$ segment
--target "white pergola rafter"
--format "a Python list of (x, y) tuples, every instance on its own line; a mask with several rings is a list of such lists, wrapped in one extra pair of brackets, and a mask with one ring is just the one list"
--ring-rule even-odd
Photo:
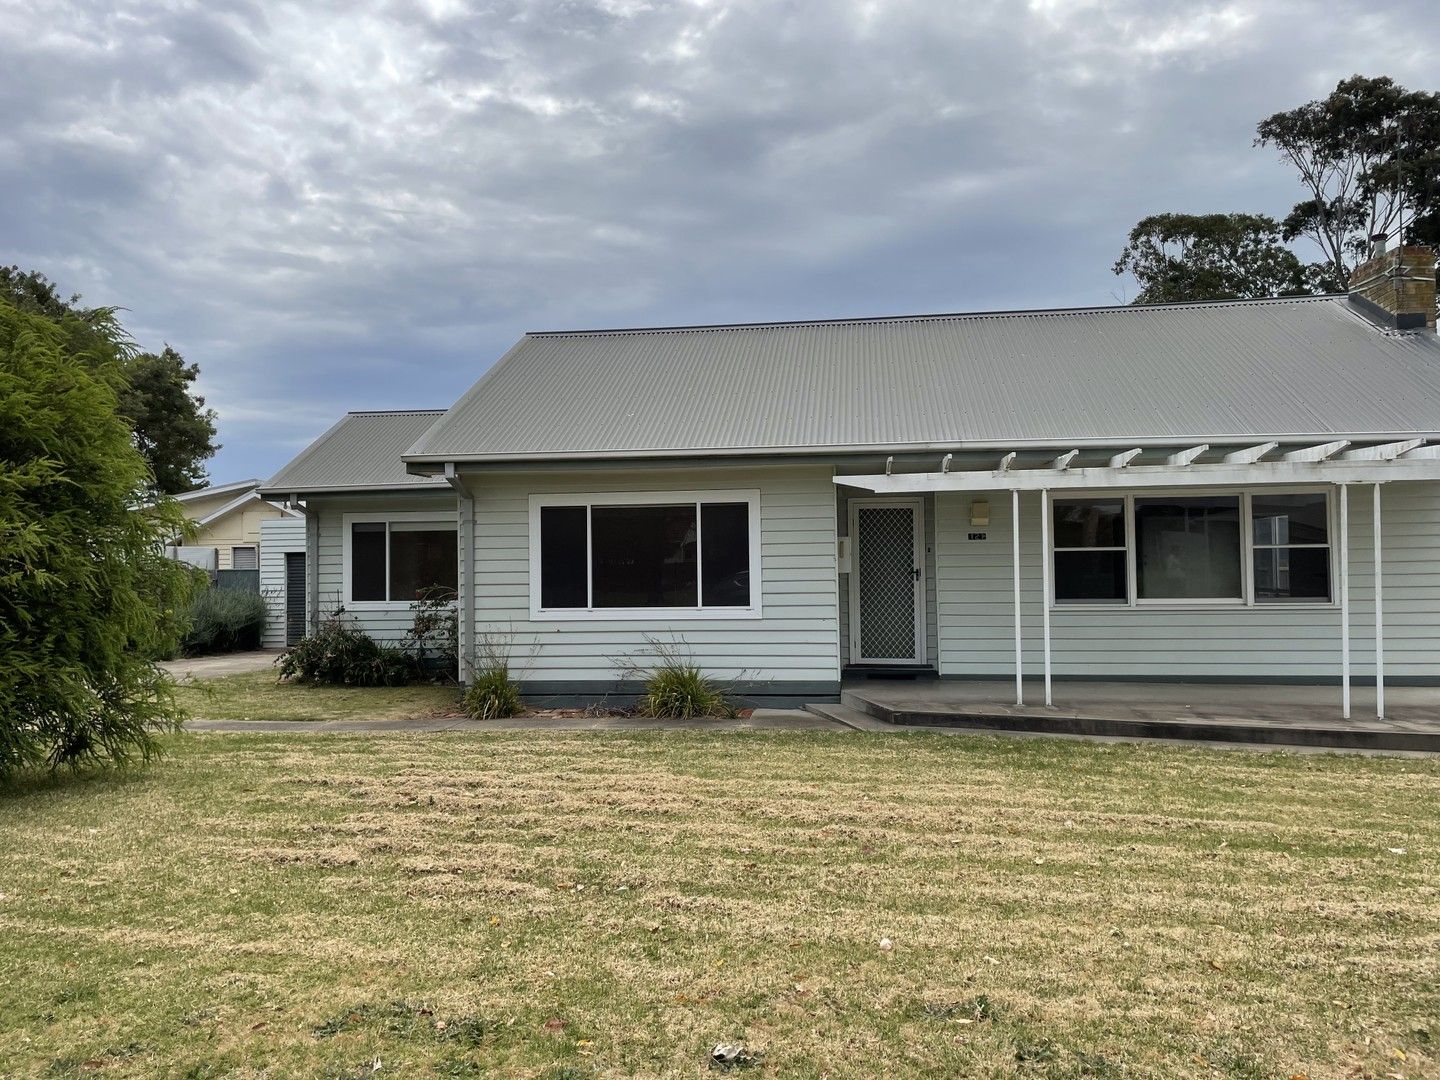
[(1170, 454), (1166, 459), (1165, 464), (1171, 466), (1187, 466), (1192, 464), (1196, 459), (1209, 450), (1209, 444), (1202, 444)]
[(1338, 440), (1315, 446), (1296, 449), (1282, 454), (1282, 460), (1289, 462), (1318, 462), (1328, 460), (1350, 445), (1350, 440)]

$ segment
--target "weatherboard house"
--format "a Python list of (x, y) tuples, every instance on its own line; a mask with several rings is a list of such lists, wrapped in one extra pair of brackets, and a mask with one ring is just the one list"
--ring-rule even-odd
[(267, 585), (285, 595), (291, 640), (338, 606), (380, 638), (403, 635), (417, 590), (436, 584), (454, 587), (465, 656), (482, 640), (504, 640), (523, 691), (534, 699), (577, 700), (633, 691), (624, 670), (660, 641), (681, 646), (697, 664), (757, 702), (833, 701), (847, 675), (880, 670), (985, 679), (1067, 679), (1337, 682), (1348, 705), (1350, 681), (1440, 682), (1440, 345), (1435, 332), (1434, 255), (1409, 247), (1357, 268), (1350, 296), (713, 326), (528, 333), (448, 410), (349, 414), (260, 488), (263, 496), (304, 512), (267, 551)]

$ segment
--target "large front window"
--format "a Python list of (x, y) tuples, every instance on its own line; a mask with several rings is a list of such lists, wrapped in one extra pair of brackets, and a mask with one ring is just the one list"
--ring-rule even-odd
[(1230, 603), (1327, 602), (1331, 598), (1329, 503), (1325, 492), (1157, 495), (1146, 494), (1053, 500), (1054, 601), (1058, 604)]
[(456, 593), (458, 581), (457, 533), (455, 524), (433, 521), (392, 519), (391, 520), (347, 520), (348, 544), (346, 571), (349, 603), (409, 603), (421, 598)]
[(753, 571), (758, 560), (757, 500), (751, 492), (691, 495), (639, 493), (585, 496), (537, 496), (532, 499), (532, 607), (537, 615), (589, 613), (610, 616), (661, 610), (679, 613), (754, 613), (759, 606)]

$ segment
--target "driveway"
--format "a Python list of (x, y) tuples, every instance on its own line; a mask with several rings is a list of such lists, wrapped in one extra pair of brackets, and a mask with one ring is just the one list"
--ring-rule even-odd
[(170, 673), (178, 682), (192, 681), (270, 669), (280, 654), (279, 650), (263, 650), (259, 651), (231, 653), (215, 656), (188, 658), (160, 662), (157, 666)]

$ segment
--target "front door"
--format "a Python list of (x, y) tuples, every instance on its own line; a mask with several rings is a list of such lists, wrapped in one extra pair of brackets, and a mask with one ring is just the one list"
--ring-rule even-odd
[(919, 664), (925, 662), (923, 499), (855, 499), (850, 501), (850, 533), (852, 549), (851, 600), (851, 664)]

